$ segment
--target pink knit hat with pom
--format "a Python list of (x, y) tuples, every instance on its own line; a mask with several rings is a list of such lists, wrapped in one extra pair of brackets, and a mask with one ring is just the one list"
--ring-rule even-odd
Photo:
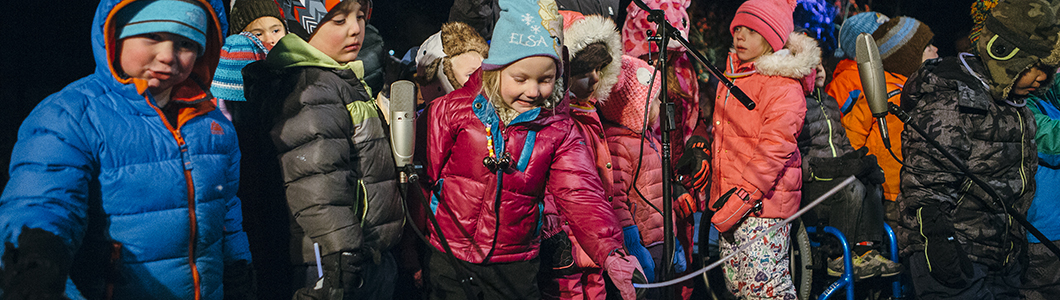
[[(627, 8), (627, 16), (622, 30), (622, 40), (624, 52), (630, 56), (639, 57), (650, 52), (658, 52), (659, 50), (655, 43), (648, 43), (646, 31), (650, 29), (654, 32), (657, 28), (656, 24), (647, 21), (648, 13), (640, 8), (634, 3), (630, 3)], [(688, 38), (690, 20), (687, 12), (692, 0), (644, 0), (649, 8), (664, 10), (667, 21), (681, 32), (681, 37)], [(686, 51), (679, 44), (673, 42), (667, 46), (669, 50)]]
[(730, 33), (732, 33), (737, 26), (744, 26), (758, 32), (767, 42), (771, 46), (773, 51), (777, 51), (782, 49), (794, 27), (793, 20), (793, 12), (797, 4), (797, 0), (749, 0), (741, 5), (737, 11), (730, 25)]
[(599, 114), (603, 119), (623, 125), (637, 133), (642, 133), (644, 123), (645, 105), (648, 98), (649, 84), (651, 88), (651, 99), (657, 98), (661, 89), (661, 73), (656, 75), (654, 82), (649, 82), (655, 69), (645, 61), (628, 55), (622, 55), (621, 71), (618, 76), (618, 81), (612, 88), (608, 100), (602, 103), (598, 108)]

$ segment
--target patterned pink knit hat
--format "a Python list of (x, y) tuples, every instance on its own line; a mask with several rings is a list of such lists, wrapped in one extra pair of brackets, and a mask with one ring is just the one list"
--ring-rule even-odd
[(768, 42), (774, 52), (782, 49), (794, 27), (793, 20), (793, 12), (797, 4), (797, 0), (749, 0), (741, 5), (737, 11), (730, 25), (730, 33), (732, 33), (737, 26), (744, 26), (758, 32)]
[(661, 73), (657, 74), (653, 82), (649, 82), (652, 74), (655, 70), (651, 65), (644, 61), (628, 55), (622, 55), (621, 71), (618, 76), (618, 81), (612, 88), (608, 100), (602, 103), (598, 108), (599, 113), (602, 118), (625, 126), (637, 133), (642, 133), (644, 122), (645, 106), (648, 96), (649, 84), (651, 89), (651, 99), (657, 98), (661, 89)]
[[(656, 31), (656, 24), (647, 21), (648, 13), (631, 2), (627, 8), (627, 17), (622, 32), (622, 41), (625, 54), (638, 57), (651, 52), (658, 52), (658, 47), (653, 43), (647, 41), (647, 30)], [(690, 20), (687, 11), (692, 0), (645, 0), (646, 4), (653, 9), (660, 9), (664, 11), (667, 21), (681, 32), (681, 37), (688, 38)], [(675, 42), (668, 45), (668, 50), (685, 51), (685, 49)]]

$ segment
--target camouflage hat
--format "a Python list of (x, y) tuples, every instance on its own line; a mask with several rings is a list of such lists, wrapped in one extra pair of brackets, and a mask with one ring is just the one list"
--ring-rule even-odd
[[(1058, 44), (1060, 37), (1060, 24), (1055, 13), (1057, 8), (1042, 0), (1006, 0), (998, 3), (984, 19), (983, 30), (975, 46), (981, 56), (991, 78), (991, 94), (996, 99), (1003, 99), (1007, 97), (1017, 77), (1025, 70), (1034, 66), (1041, 66), (1049, 69), (1044, 71), (1051, 77), (1046, 82), (1051, 83), (1053, 74), (1060, 60), (1060, 48)], [(1039, 90), (1047, 90), (1048, 87), (1043, 87)]]

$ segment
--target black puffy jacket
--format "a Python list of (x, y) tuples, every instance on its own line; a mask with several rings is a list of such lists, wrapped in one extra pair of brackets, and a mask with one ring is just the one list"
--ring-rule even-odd
[[(1036, 189), (1034, 178), (1037, 167), (1036, 126), (1032, 112), (1027, 107), (1008, 104), (1004, 99), (994, 99), (987, 88), (989, 79), (981, 75), (987, 71), (978, 57), (970, 56), (964, 58), (950, 57), (926, 61), (906, 82), (901, 101), (903, 108), (912, 116), (901, 136), (905, 165), (901, 171), (901, 192), (897, 199), (900, 210), (899, 244), (906, 255), (926, 248), (920, 226), (939, 226), (933, 229), (949, 230), (949, 225), (971, 260), (994, 268), (1015, 260), (1026, 242), (1024, 229), (1007, 215), (1002, 205), (1010, 206), (1025, 214)], [(971, 172), (994, 188), (1002, 198), (997, 202), (946, 159), (910, 126), (918, 126), (948, 151), (967, 164)], [(925, 223), (917, 216), (921, 209), (930, 206), (936, 206), (943, 216), (933, 223)]]
[(313, 243), (319, 243), (322, 256), (340, 252), (360, 252), (371, 256), (377, 263), (381, 253), (391, 248), (400, 238), (403, 214), (396, 179), (396, 171), (385, 124), (378, 109), (366, 92), (353, 63), (340, 65), (296, 36), (289, 35), (280, 40), (266, 60), (250, 64), (244, 70), (247, 101), (260, 103), (259, 132), (239, 132), (243, 134), (266, 135), (271, 139), (285, 187), (285, 198), (294, 220), (291, 227), (291, 242), (301, 244), (300, 250), (292, 245), (292, 260), (296, 263), (315, 262)]

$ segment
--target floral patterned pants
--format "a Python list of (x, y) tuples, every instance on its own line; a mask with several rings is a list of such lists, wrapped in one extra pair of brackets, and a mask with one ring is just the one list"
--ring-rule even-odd
[(790, 224), (784, 226), (771, 234), (760, 236), (770, 227), (781, 222), (783, 219), (771, 219), (748, 217), (744, 222), (730, 233), (724, 234), (719, 240), (722, 258), (734, 252), (742, 245), (753, 241), (754, 243), (743, 252), (736, 254), (733, 258), (722, 265), (727, 288), (735, 295), (744, 299), (777, 299), (792, 300), (796, 299), (796, 292), (791, 278), (789, 249), (790, 245)]

